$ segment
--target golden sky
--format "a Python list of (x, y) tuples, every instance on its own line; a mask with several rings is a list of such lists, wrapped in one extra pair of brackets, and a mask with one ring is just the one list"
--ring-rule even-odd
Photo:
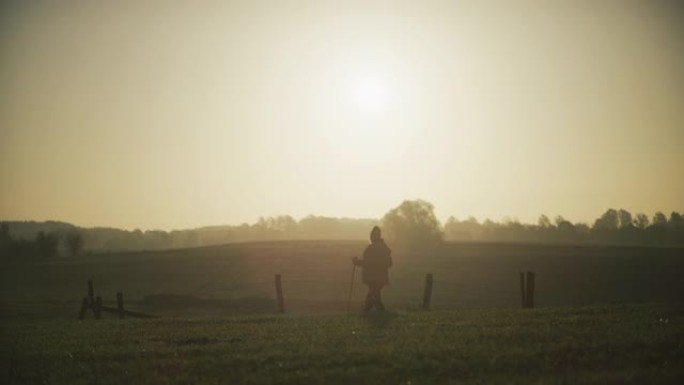
[(85, 226), (168, 229), (255, 221), (260, 216), (287, 214), (299, 218), (309, 214), (352, 217), (379, 217), (403, 200), (421, 198), (434, 203), (438, 217), (516, 218), (533, 223), (541, 213), (589, 222), (611, 207), (646, 213), (684, 211), (684, 8), (673, 1), (482, 1), (346, 2), (338, 1), (65, 1), (55, 2), (4, 1), (0, 8), (0, 220), (62, 220)]

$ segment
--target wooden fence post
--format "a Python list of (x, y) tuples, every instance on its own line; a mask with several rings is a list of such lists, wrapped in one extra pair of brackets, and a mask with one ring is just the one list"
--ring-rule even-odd
[(117, 292), (117, 306), (119, 314), (119, 318), (123, 319), (124, 317), (124, 309), (123, 296), (122, 292)]
[(282, 289), (281, 275), (276, 273), (275, 278), (276, 295), (277, 297), (278, 309), (280, 313), (284, 313), (285, 311), (283, 294)]
[(526, 296), (527, 308), (534, 308), (534, 301), (535, 279), (535, 273), (528, 270), (527, 275), (527, 285)]
[(431, 273), (426, 275), (424, 292), (423, 303), (423, 308), (424, 310), (428, 310), (430, 306), (432, 292), (433, 282), (433, 276)]
[(97, 316), (96, 311), (96, 306), (94, 292), (93, 280), (88, 280), (88, 292), (89, 304), (93, 313), (94, 316)]
[(97, 296), (95, 300), (94, 312), (95, 314), (96, 319), (100, 319), (101, 317), (101, 312), (102, 300), (100, 296)]
[(88, 298), (83, 298), (80, 310), (79, 316), (79, 320), (83, 320), (86, 312), (88, 308)]
[(523, 309), (527, 307), (526, 290), (525, 283), (525, 274), (524, 272), (520, 272), (520, 280), (521, 300), (521, 308), (523, 308)]

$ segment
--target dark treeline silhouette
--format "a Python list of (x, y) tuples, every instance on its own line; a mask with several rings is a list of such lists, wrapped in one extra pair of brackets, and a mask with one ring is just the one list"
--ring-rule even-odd
[[(195, 229), (167, 231), (155, 230), (142, 231), (137, 229), (130, 231), (113, 228), (80, 228), (68, 223), (53, 221), (44, 222), (26, 221), (8, 221), (3, 223), (3, 233), (0, 245), (0, 255), (47, 257), (59, 255), (78, 255), (84, 250), (91, 252), (154, 250), (208, 246), (236, 242), (281, 240), (366, 239), (369, 229), (378, 224), (378, 220), (322, 217), (318, 216), (308, 216), (298, 221), (289, 216), (278, 216), (260, 219), (254, 224), (248, 224), (204, 227)], [(39, 236), (51, 238), (54, 251), (50, 253), (42, 253), (38, 251)]]
[(451, 216), (443, 226), (436, 218), (433, 205), (423, 200), (407, 200), (391, 210), (381, 219), (358, 219), (309, 216), (297, 221), (289, 216), (262, 218), (255, 223), (232, 226), (213, 226), (187, 230), (162, 231), (158, 230), (141, 231), (137, 230), (130, 231), (112, 228), (80, 228), (64, 222), (42, 222), (24, 221), (3, 222), (0, 234), (0, 254), (21, 257), (50, 257), (60, 255), (70, 256), (88, 252), (152, 250), (206, 246), (236, 242), (286, 240), (366, 240), (370, 228), (379, 224), (389, 240), (398, 247), (424, 247), (445, 241), (508, 242), (584, 244), (684, 246), (684, 220), (681, 213), (673, 212), (668, 216), (658, 211), (652, 218), (642, 214), (633, 215), (625, 210), (609, 209), (591, 225), (571, 222), (559, 216), (552, 220), (543, 214), (536, 224), (524, 224), (514, 220), (495, 222), (488, 219), (480, 222), (473, 217), (462, 221)]
[(479, 222), (472, 217), (466, 220), (460, 221), (452, 217), (445, 223), (444, 228), (445, 239), (453, 241), (518, 242), (546, 243), (595, 244), (633, 245), (656, 245), (665, 246), (684, 245), (684, 221), (681, 214), (677, 212), (672, 212), (669, 217), (658, 211), (651, 220), (644, 214), (638, 214), (634, 216), (626, 210), (609, 209), (591, 225), (580, 223), (573, 223), (559, 216), (552, 221), (545, 215), (540, 216), (537, 224), (523, 224), (515, 220), (505, 220), (499, 223), (488, 220)]
[(10, 255), (21, 258), (49, 258), (57, 255), (60, 238), (57, 232), (52, 232), (38, 231), (32, 239), (14, 238), (10, 233), (8, 223), (2, 223), (0, 226), (0, 256)]

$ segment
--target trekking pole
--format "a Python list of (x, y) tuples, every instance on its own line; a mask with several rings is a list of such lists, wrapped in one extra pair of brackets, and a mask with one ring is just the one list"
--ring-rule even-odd
[(347, 313), (351, 312), (350, 311), (350, 308), (353, 290), (354, 279), (355, 275), (356, 265), (354, 262), (353, 267), (351, 279), (350, 288), (348, 300), (347, 309)]

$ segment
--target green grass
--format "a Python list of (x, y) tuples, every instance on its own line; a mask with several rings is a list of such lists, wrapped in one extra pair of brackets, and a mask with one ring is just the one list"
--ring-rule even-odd
[(242, 316), (219, 318), (167, 318), (152, 320), (87, 319), (83, 321), (10, 321), (3, 324), (0, 347), (0, 384), (352, 384), (545, 383), (681, 383), (684, 378), (684, 307), (672, 305), (630, 305), (618, 306), (516, 310), (412, 311), (370, 316), (336, 314), (297, 316)]
[[(662, 248), (489, 244), (447, 244), (437, 249), (416, 252), (394, 249), (394, 266), (390, 272), (392, 284), (383, 291), (386, 303), (394, 312), (383, 316), (365, 317), (343, 314), (347, 302), (352, 256), (361, 254), (366, 242), (297, 241), (236, 244), (195, 249), (88, 256), (41, 261), (0, 260), (0, 384), (283, 384), (566, 383), (684, 383), (684, 279), (684, 248)], [(75, 320), (89, 279), (94, 279), (96, 294), (113, 307), (117, 291), (123, 291), (126, 308), (162, 316), (152, 320), (120, 320), (115, 318)], [(520, 310), (519, 271), (536, 271), (535, 310)], [(415, 311), (421, 300), (425, 273), (434, 273), (433, 312)], [(287, 315), (275, 317), (273, 274), (282, 274)], [(353, 304), (358, 309), (366, 288), (356, 278)]]

